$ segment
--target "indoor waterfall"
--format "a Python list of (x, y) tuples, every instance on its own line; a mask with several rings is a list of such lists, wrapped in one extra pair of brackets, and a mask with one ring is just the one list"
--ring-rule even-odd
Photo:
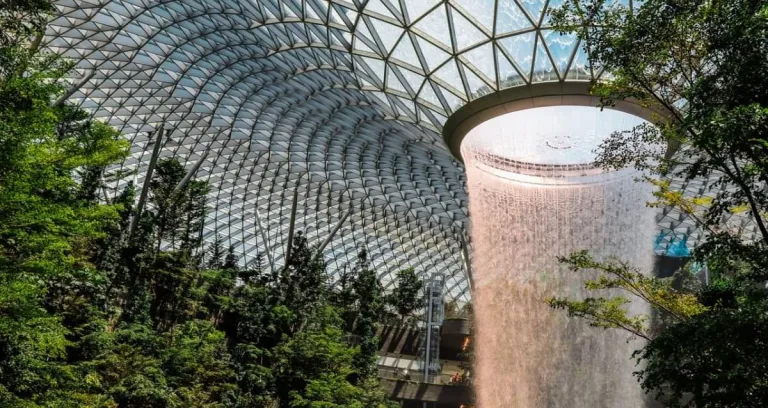
[[(461, 147), (468, 178), (473, 256), (473, 295), (476, 320), (476, 388), (479, 408), (537, 408), (541, 407), (596, 408), (643, 407), (645, 398), (636, 378), (631, 374), (636, 368), (631, 353), (643, 345), (624, 331), (591, 328), (582, 320), (567, 317), (564, 312), (550, 309), (543, 299), (554, 296), (584, 298), (583, 281), (594, 274), (574, 272), (559, 264), (556, 258), (581, 249), (587, 249), (598, 258), (616, 256), (644, 270), (650, 270), (652, 261), (653, 212), (645, 206), (650, 197), (650, 186), (636, 181), (638, 173), (631, 169), (614, 172), (604, 172), (589, 165), (592, 150), (618, 123), (610, 123), (612, 115), (627, 116), (622, 124), (632, 127), (634, 117), (614, 112), (606, 117), (592, 113), (578, 117), (582, 125), (574, 126), (567, 123), (573, 113), (561, 114), (546, 122), (531, 120), (527, 112), (527, 125), (483, 124), (468, 134)], [(647, 306), (637, 301), (631, 305), (634, 312), (647, 313)], [(564, 133), (564, 129), (582, 134), (578, 139)]]

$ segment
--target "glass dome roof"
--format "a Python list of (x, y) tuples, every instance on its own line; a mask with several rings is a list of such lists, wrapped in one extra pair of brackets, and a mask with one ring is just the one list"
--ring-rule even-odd
[[(248, 263), (258, 252), (272, 257), (274, 266), (281, 266), (295, 196), (297, 204), (295, 229), (305, 231), (311, 243), (320, 244), (339, 226), (323, 253), (332, 274), (355, 262), (356, 248), (365, 245), (385, 287), (389, 287), (396, 270), (413, 265), (421, 274), (444, 273), (451, 297), (461, 301), (470, 298), (463, 254), (468, 215), (463, 166), (450, 155), (439, 133), (450, 114), (476, 98), (504, 89), (551, 81), (587, 81), (600, 76), (588, 67), (586, 56), (574, 35), (561, 35), (549, 29), (547, 11), (562, 4), (560, 0), (60, 0), (46, 40), (47, 47), (78, 62), (70, 100), (121, 130), (132, 143), (131, 155), (121, 166), (134, 171), (137, 185), (142, 185), (153, 149), (152, 130), (166, 128), (160, 157), (177, 157), (196, 178), (208, 180), (212, 187), (204, 235), (207, 240), (224, 235)], [(673, 237), (680, 223), (670, 221), (668, 229)]]

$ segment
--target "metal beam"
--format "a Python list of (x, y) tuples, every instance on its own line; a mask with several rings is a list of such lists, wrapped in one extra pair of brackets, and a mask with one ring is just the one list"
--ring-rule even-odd
[(468, 246), (464, 237), (461, 237), (461, 257), (464, 264), (466, 275), (467, 273), (467, 279), (470, 291), (471, 294), (474, 286), (471, 264), (468, 251)]
[(289, 222), (289, 226), (288, 233), (287, 242), (284, 254), (285, 266), (288, 267), (288, 260), (291, 254), (293, 236), (294, 234), (295, 220), (298, 202), (298, 193), (299, 185), (297, 184), (294, 190), (291, 212)]
[(173, 194), (175, 194), (186, 186), (199, 169), (206, 159), (209, 153), (209, 150), (206, 150), (199, 160), (197, 161), (185, 176), (178, 184), (173, 190)]
[(89, 81), (95, 74), (97, 70), (93, 70), (77, 82), (63, 94), (58, 97), (51, 106), (58, 106), (62, 104), (70, 97), (79, 89)]
[(324, 250), (327, 245), (328, 245), (351, 213), (351, 208), (344, 213), (344, 214), (338, 222), (333, 228), (330, 233), (317, 249), (316, 257), (321, 257)]
[(129, 227), (128, 235), (129, 239), (132, 237), (139, 222), (141, 217), (141, 214), (145, 205), (152, 176), (159, 154), (161, 146), (162, 148), (165, 131), (163, 125), (157, 130), (155, 131), (157, 135), (147, 171), (144, 180), (138, 203), (134, 211)]
[(258, 230), (260, 234), (265, 247), (265, 251), (270, 265), (270, 269), (274, 267), (274, 263), (272, 255), (269, 247), (269, 243), (267, 239), (267, 236), (261, 222), (261, 216), (257, 207), (256, 210), (256, 225)]

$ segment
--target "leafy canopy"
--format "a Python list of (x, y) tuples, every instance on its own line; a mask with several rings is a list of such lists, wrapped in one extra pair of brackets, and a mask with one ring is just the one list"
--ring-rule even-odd
[[(243, 268), (232, 248), (218, 239), (206, 249), (202, 242), (208, 184), (199, 180), (180, 183), (188, 171), (174, 159), (160, 160), (148, 181), (148, 203), (139, 216), (135, 207), (136, 185), (116, 182), (129, 175), (114, 169), (128, 155), (129, 146), (119, 133), (77, 108), (61, 102), (71, 65), (59, 56), (42, 53), (37, 47), (53, 8), (48, 0), (0, 1), (0, 406), (9, 408), (68, 407), (152, 408), (283, 407), (390, 407), (375, 379), (376, 328), (381, 306), (378, 282), (365, 260), (346, 302), (361, 317), (355, 328), (363, 340), (359, 346), (349, 342), (339, 307), (330, 301), (338, 296), (327, 286), (325, 265), (301, 233), (296, 233), (286, 267), (266, 269), (260, 257)], [(128, 228), (135, 217), (137, 228), (131, 233)]]

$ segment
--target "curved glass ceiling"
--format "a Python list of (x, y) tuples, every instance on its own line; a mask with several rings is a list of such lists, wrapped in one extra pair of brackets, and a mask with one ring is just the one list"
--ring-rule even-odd
[(586, 81), (595, 77), (576, 38), (548, 30), (547, 9), (561, 5), (560, 0), (61, 0), (56, 2), (58, 13), (49, 28), (47, 47), (77, 60), (76, 89), (70, 99), (121, 130), (132, 142), (132, 155), (121, 167), (135, 171), (136, 185), (142, 185), (154, 143), (148, 135), (161, 126), (167, 129), (160, 153), (162, 157), (177, 157), (195, 177), (209, 181), (212, 189), (204, 235), (209, 241), (218, 234), (228, 239), (247, 263), (259, 252), (273, 257), (275, 266), (281, 266), (293, 200), (297, 196), (296, 229), (305, 231), (312, 243), (319, 244), (340, 224), (323, 253), (332, 274), (351, 266), (358, 247), (366, 246), (385, 286), (390, 286), (394, 271), (411, 265), (423, 274), (444, 273), (451, 297), (465, 301), (469, 295), (461, 248), (467, 224), (467, 199), (463, 167), (448, 152), (439, 133), (448, 116), (470, 101), (493, 91), (547, 81)]

